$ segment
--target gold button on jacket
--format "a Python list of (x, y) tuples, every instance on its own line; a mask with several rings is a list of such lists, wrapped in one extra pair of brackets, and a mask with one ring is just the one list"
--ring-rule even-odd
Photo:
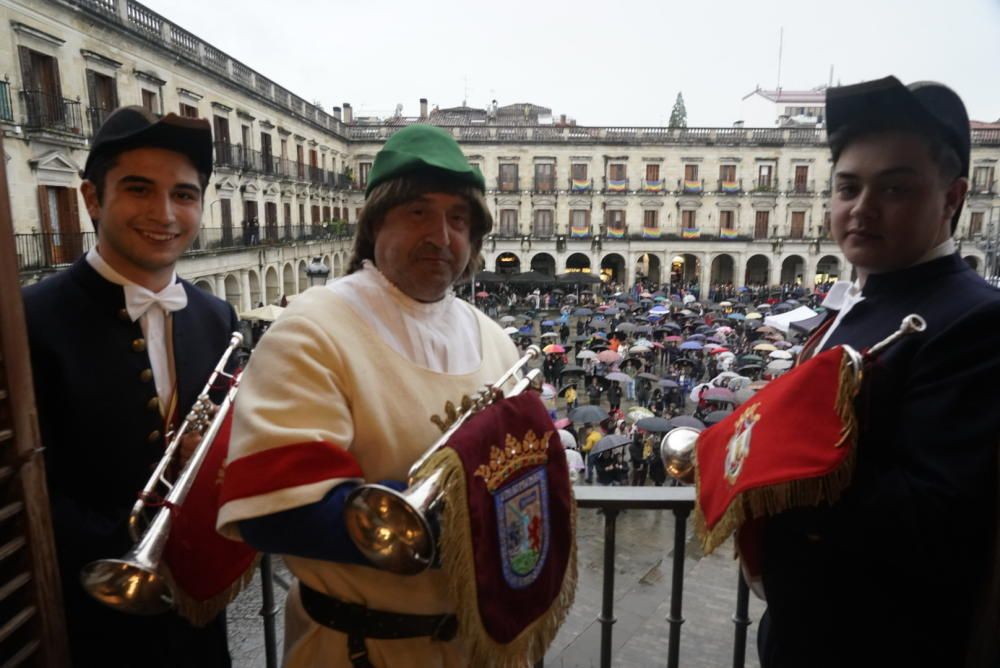
[(153, 371), (148, 368), (140, 371), (139, 377), (142, 382), (149, 382), (153, 380)]
[(148, 439), (149, 443), (156, 443), (161, 437), (161, 431), (155, 430), (149, 434)]
[(146, 343), (145, 339), (141, 338), (137, 338), (132, 341), (131, 347), (134, 352), (144, 352), (146, 349)]

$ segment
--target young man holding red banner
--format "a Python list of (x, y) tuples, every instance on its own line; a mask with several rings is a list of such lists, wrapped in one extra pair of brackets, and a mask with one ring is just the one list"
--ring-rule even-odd
[[(984, 591), (997, 570), (998, 447), (1000, 433), (1000, 355), (995, 347), (1000, 326), (1000, 295), (963, 262), (952, 239), (968, 187), (970, 128), (964, 105), (953, 91), (936, 83), (904, 85), (891, 76), (881, 80), (827, 90), (827, 120), (834, 163), (832, 210), (832, 232), (859, 279), (833, 287), (825, 302), (832, 314), (807, 344), (807, 355), (844, 343), (862, 351), (895, 331), (903, 317), (913, 312), (926, 319), (927, 330), (901, 339), (879, 354), (866, 371), (861, 392), (854, 402), (858, 427), (854, 469), (843, 495), (832, 504), (787, 510), (764, 521), (760, 557), (767, 607), (758, 638), (763, 668), (846, 666), (993, 666), (997, 660), (996, 594)], [(755, 444), (766, 439), (761, 423), (755, 428)]]
[[(299, 297), (259, 344), (244, 376), (235, 410), (231, 455), (222, 488), (219, 530), (265, 551), (281, 554), (299, 581), (289, 594), (286, 612), (286, 666), (450, 666), (485, 665), (471, 660), (469, 605), (484, 619), (497, 612), (509, 623), (528, 616), (538, 604), (514, 606), (521, 615), (512, 615), (500, 601), (452, 596), (457, 574), (436, 567), (411, 576), (375, 569), (349, 538), (344, 517), (345, 499), (364, 480), (401, 488), (411, 466), (442, 434), (430, 419), (446, 405), (497, 381), (520, 358), (512, 342), (499, 326), (453, 293), (452, 286), (473, 272), (492, 219), (483, 197), (484, 177), (471, 166), (450, 134), (431, 126), (413, 125), (393, 135), (374, 159), (348, 276)], [(547, 515), (529, 512), (530, 538), (547, 545)], [(483, 565), (478, 554), (497, 532), (474, 544), (477, 569)], [(493, 514), (491, 501), (487, 515), (464, 525), (482, 528)], [(477, 474), (466, 472), (469, 485), (482, 483)], [(568, 476), (560, 498), (570, 500)], [(553, 427), (537, 397), (542, 421)], [(500, 477), (490, 474), (489, 483), (503, 484)], [(551, 498), (560, 497), (560, 490), (550, 485)], [(560, 450), (558, 463), (565, 472), (565, 457)], [(535, 585), (550, 585), (543, 576)], [(523, 594), (538, 594), (530, 585)]]
[[(36, 395), (73, 666), (229, 666), (224, 614), (200, 629), (173, 612), (147, 616), (128, 615), (97, 603), (80, 584), (81, 569), (93, 560), (121, 558), (133, 544), (126, 525), (129, 512), (164, 450), (165, 436), (188, 412), (222, 354), (238, 322), (233, 307), (176, 277), (175, 264), (199, 232), (204, 191), (212, 170), (212, 136), (209, 122), (170, 114), (159, 119), (141, 107), (123, 107), (110, 115), (95, 135), (84, 171), (81, 192), (97, 232), (97, 245), (70, 268), (23, 290)], [(197, 444), (198, 436), (184, 444), (189, 451)], [(185, 516), (195, 516), (195, 509), (188, 507)]]

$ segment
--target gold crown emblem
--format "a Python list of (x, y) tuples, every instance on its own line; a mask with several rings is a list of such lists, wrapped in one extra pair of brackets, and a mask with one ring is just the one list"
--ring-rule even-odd
[(760, 406), (760, 402), (755, 402), (748, 407), (740, 416), (736, 421), (735, 426), (735, 432), (739, 433), (744, 429), (752, 427), (756, 422), (760, 420), (761, 416), (757, 411)]
[(504, 449), (491, 445), (489, 464), (480, 465), (475, 471), (474, 476), (483, 478), (490, 492), (494, 492), (510, 477), (517, 471), (530, 466), (547, 463), (548, 459), (547, 445), (553, 432), (548, 431), (539, 439), (532, 430), (528, 430), (523, 440), (519, 442), (512, 434), (507, 434)]

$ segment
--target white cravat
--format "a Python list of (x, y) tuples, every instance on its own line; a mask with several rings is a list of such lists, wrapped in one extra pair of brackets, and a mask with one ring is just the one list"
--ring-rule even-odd
[(176, 273), (172, 278), (169, 286), (157, 293), (136, 284), (124, 277), (105, 261), (94, 246), (87, 254), (87, 261), (101, 276), (110, 282), (123, 286), (127, 311), (132, 321), (139, 321), (146, 343), (146, 348), (154, 378), (157, 394), (164, 412), (168, 409), (174, 387), (175, 371), (170, 363), (167, 351), (166, 330), (166, 314), (187, 307), (187, 296), (182, 284), (176, 282)]

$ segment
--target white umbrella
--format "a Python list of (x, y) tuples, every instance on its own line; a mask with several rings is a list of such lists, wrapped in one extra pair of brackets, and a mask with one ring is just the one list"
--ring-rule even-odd
[(506, 327), (503, 331), (504, 333), (509, 335), (516, 334), (519, 332), (518, 328), (514, 327)]
[(259, 307), (240, 314), (241, 319), (249, 321), (263, 321), (272, 322), (278, 319), (285, 309), (275, 305), (266, 305), (268, 306)]
[(635, 345), (628, 349), (630, 353), (637, 354), (647, 353), (651, 351), (651, 348), (641, 345)]
[(548, 332), (541, 335), (541, 338), (558, 338), (559, 334), (555, 332)]
[(506, 315), (499, 318), (499, 322), (502, 324), (506, 324), (511, 323), (515, 321), (515, 316)]
[(775, 350), (770, 353), (769, 356), (771, 359), (780, 360), (790, 360), (794, 357), (792, 354), (784, 350)]
[(579, 352), (576, 356), (579, 359), (593, 359), (597, 357), (597, 353), (591, 350), (584, 350)]

